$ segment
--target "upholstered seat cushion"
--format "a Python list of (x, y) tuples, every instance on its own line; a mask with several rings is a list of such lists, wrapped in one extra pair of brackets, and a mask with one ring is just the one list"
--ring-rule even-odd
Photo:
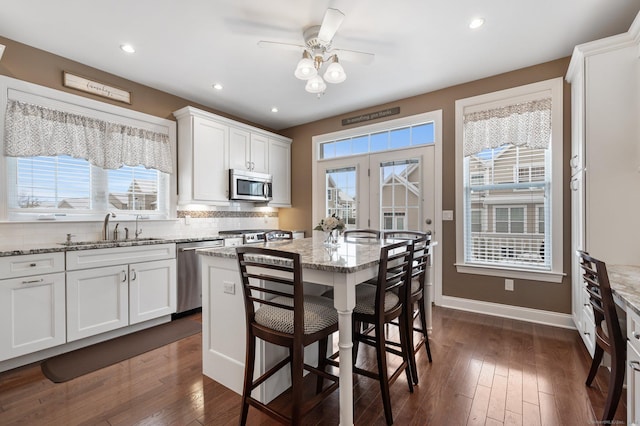
[[(312, 334), (338, 323), (338, 316), (337, 312), (333, 306), (333, 300), (319, 296), (310, 296), (305, 296), (304, 309), (304, 334)], [(262, 305), (255, 313), (255, 321), (259, 324), (277, 331), (290, 334), (294, 333), (293, 311), (269, 305)], [(273, 302), (288, 306), (293, 306), (293, 299), (280, 296), (272, 299)]]
[[(356, 286), (356, 303), (354, 308), (354, 312), (363, 314), (372, 315), (375, 313), (375, 309), (374, 305), (376, 293), (376, 285), (364, 283)], [(393, 292), (387, 292), (385, 296), (385, 312), (396, 306), (399, 302), (399, 297)], [(322, 294), (323, 297), (329, 298), (333, 298), (333, 290), (330, 290)]]

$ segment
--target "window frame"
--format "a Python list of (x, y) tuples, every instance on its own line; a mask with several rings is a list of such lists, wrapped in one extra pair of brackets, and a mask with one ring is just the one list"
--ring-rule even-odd
[[(565, 275), (563, 268), (563, 218), (562, 214), (563, 198), (563, 86), (563, 79), (560, 77), (548, 80), (463, 99), (457, 100), (455, 108), (456, 172), (456, 272), (490, 276), (560, 283)], [(466, 210), (464, 202), (464, 163), (463, 150), (464, 140), (463, 119), (464, 113), (483, 110), (541, 98), (550, 95), (552, 99), (551, 161), (550, 170), (551, 175), (549, 208), (550, 223), (545, 225), (549, 231), (551, 266), (550, 271), (530, 268), (524, 266), (488, 265), (465, 263), (465, 247), (464, 225)], [(536, 233), (538, 229), (538, 221), (536, 221)], [(517, 180), (517, 169), (514, 176)]]
[[(67, 112), (92, 117), (98, 119), (168, 134), (171, 147), (171, 153), (174, 170), (177, 166), (177, 143), (176, 122), (129, 109), (19, 80), (10, 77), (0, 76), (0, 104), (2, 108), (0, 115), (0, 131), (4, 132), (6, 106), (9, 98)], [(91, 222), (104, 219), (104, 215), (109, 209), (78, 213), (70, 211), (62, 212), (65, 216), (41, 212), (12, 212), (8, 206), (8, 199), (10, 190), (7, 178), (11, 168), (10, 159), (4, 155), (4, 137), (0, 143), (0, 173), (3, 183), (0, 187), (0, 222), (38, 222), (45, 218), (49, 220), (75, 222)], [(175, 171), (171, 174), (165, 174), (168, 183), (165, 194), (158, 194), (158, 200), (166, 200), (167, 207), (163, 212), (154, 214), (147, 211), (141, 213), (150, 220), (160, 220), (175, 219), (177, 214), (177, 175)], [(122, 210), (121, 215), (136, 216), (136, 211), (130, 211)]]
[[(521, 234), (527, 234), (527, 210), (526, 205), (515, 204), (511, 204), (507, 205), (498, 204), (493, 206), (493, 233)], [(496, 210), (500, 208), (508, 209), (508, 228), (507, 232), (497, 232), (497, 214)], [(523, 209), (523, 232), (512, 232), (512, 209)], [(475, 209), (471, 209), (472, 213)]]

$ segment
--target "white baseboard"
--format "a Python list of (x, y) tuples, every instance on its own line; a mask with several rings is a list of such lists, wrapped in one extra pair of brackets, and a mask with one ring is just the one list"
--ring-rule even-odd
[(489, 302), (446, 296), (442, 296), (440, 306), (444, 307), (506, 318), (553, 326), (570, 329), (576, 329), (571, 315), (554, 312)]

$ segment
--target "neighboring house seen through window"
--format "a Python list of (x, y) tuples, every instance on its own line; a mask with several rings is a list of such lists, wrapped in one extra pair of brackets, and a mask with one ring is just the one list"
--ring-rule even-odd
[(562, 82), (555, 80), (549, 81), (457, 101), (456, 106), (457, 132), (456, 136), (459, 185), (457, 194), (458, 232), (457, 266), (460, 272), (466, 272), (555, 281), (561, 280), (562, 264), (562, 215), (555, 213), (552, 205), (562, 206)]

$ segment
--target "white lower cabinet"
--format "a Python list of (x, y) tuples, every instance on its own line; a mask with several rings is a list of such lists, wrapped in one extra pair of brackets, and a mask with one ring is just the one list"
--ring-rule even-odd
[(172, 259), (152, 262), (147, 262), (129, 265), (129, 323), (134, 324), (176, 312), (177, 298), (176, 265), (176, 261)]
[(67, 272), (67, 341), (73, 341), (129, 325), (128, 310), (128, 266), (123, 265)]
[(640, 425), (640, 355), (636, 349), (629, 343), (627, 343), (627, 420), (627, 424), (632, 425)]
[[(67, 341), (73, 341), (174, 313), (176, 309), (177, 292), (176, 275), (175, 244), (156, 245), (116, 248), (96, 249), (67, 253)], [(125, 263), (126, 260), (141, 260), (135, 263)]]
[(65, 343), (65, 277), (64, 272), (0, 280), (0, 362), (12, 358), (56, 346)]

